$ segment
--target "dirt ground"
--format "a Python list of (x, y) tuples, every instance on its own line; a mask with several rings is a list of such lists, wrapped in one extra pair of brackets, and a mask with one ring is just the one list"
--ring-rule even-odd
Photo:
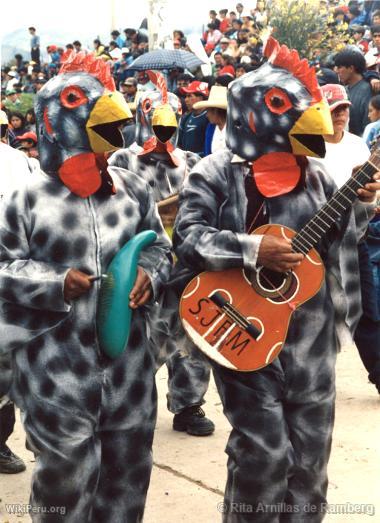
[[(213, 381), (207, 395), (205, 409), (216, 425), (216, 432), (212, 437), (198, 438), (175, 432), (171, 429), (172, 416), (166, 409), (166, 368), (162, 368), (157, 377), (159, 396), (159, 413), (154, 445), (154, 465), (146, 508), (145, 523), (216, 523), (221, 521), (220, 506), (226, 477), (224, 449), (229, 431), (229, 426), (222, 412), (222, 407)], [(365, 522), (374, 523), (380, 521), (380, 397), (373, 385), (369, 384), (354, 346), (345, 347), (339, 356), (337, 370), (337, 408), (333, 447), (329, 467), (329, 512), (324, 521), (328, 523), (356, 523)], [(18, 420), (14, 433), (9, 440), (9, 446), (27, 462), (27, 471), (17, 475), (0, 475), (0, 523), (26, 523), (30, 521), (27, 515), (12, 515), (6, 512), (5, 504), (28, 504), (29, 485), (34, 463), (32, 454), (25, 449), (23, 430)]]

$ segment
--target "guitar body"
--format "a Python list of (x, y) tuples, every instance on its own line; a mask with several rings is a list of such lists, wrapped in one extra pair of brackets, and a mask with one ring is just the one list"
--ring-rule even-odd
[[(295, 270), (285, 274), (277, 273), (263, 268), (253, 271), (240, 268), (221, 271), (201, 273), (188, 284), (182, 295), (180, 303), (180, 314), (185, 331), (192, 341), (210, 358), (225, 367), (240, 371), (253, 371), (269, 365), (283, 348), (293, 311), (316, 294), (320, 289), (324, 279), (324, 264), (314, 247)], [(254, 234), (266, 234), (292, 239), (297, 233), (290, 228), (274, 224), (268, 224), (255, 229)]]

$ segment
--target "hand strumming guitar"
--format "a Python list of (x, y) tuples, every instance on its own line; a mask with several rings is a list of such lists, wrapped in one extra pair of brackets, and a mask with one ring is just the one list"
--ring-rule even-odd
[(271, 270), (279, 272), (285, 272), (294, 269), (300, 264), (304, 257), (304, 255), (300, 253), (294, 253), (292, 250), (292, 245), (290, 240), (277, 237), (278, 236), (264, 235), (261, 241), (258, 254), (257, 265), (261, 265)]

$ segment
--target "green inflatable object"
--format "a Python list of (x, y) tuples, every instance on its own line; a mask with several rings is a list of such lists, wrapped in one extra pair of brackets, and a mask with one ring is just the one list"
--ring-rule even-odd
[(110, 263), (101, 285), (97, 313), (97, 328), (99, 344), (102, 351), (111, 358), (115, 358), (122, 354), (127, 345), (129, 336), (132, 310), (129, 306), (129, 295), (134, 285), (136, 279), (138, 262), (140, 253), (143, 248), (155, 242), (157, 235), (153, 230), (147, 230), (136, 235), (123, 246)]

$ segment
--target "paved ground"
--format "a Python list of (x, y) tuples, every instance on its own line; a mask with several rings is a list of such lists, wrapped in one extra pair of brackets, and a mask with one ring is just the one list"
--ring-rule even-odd
[[(206, 412), (216, 422), (216, 434), (206, 438), (197, 438), (171, 431), (171, 417), (165, 406), (166, 382), (165, 368), (158, 375), (158, 385), (160, 402), (157, 428), (154, 447), (154, 466), (146, 511), (145, 523), (214, 523), (221, 522), (217, 504), (222, 502), (222, 496), (225, 480), (225, 458), (224, 449), (229, 431), (229, 426), (223, 415), (220, 401), (213, 382), (208, 393)], [(357, 512), (349, 514), (328, 514), (325, 523), (374, 523), (380, 521), (380, 454), (379, 450), (380, 434), (380, 400), (375, 388), (368, 383), (354, 347), (347, 347), (339, 356), (337, 372), (338, 397), (336, 422), (332, 455), (329, 468), (330, 483), (328, 500), (332, 504), (343, 504), (343, 508)], [(26, 472), (13, 476), (0, 475), (0, 523), (26, 523), (30, 521), (28, 516), (13, 516), (5, 513), (5, 503), (27, 503), (30, 478), (33, 465), (33, 455), (24, 449), (24, 436), (19, 422), (10, 442), (12, 449), (24, 458), (28, 466)], [(342, 512), (342, 508), (333, 505), (330, 509)], [(376, 515), (368, 515), (374, 510)]]

